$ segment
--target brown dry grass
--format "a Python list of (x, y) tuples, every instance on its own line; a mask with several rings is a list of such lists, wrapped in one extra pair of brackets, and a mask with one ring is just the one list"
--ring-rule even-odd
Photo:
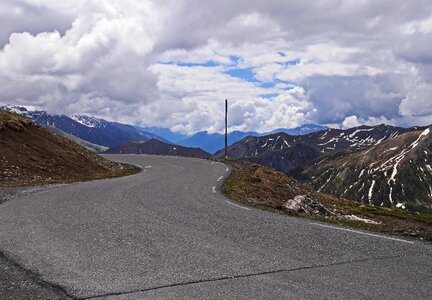
[(136, 173), (138, 168), (109, 161), (69, 140), (53, 134), (47, 130), (34, 125), (27, 118), (0, 109), (0, 188), (81, 181), (120, 176)]
[(12, 129), (16, 131), (24, 131), (26, 126), (30, 125), (31, 121), (28, 119), (18, 114), (8, 112), (2, 109), (0, 109), (0, 131), (5, 129), (8, 128)]
[[(393, 235), (405, 236), (432, 241), (432, 216), (409, 212), (399, 209), (394, 209), (365, 205), (360, 203), (326, 194), (316, 192), (309, 187), (302, 184), (285, 174), (259, 165), (236, 161), (224, 161), (231, 166), (233, 170), (230, 176), (225, 182), (223, 189), (227, 197), (247, 205), (279, 213), (293, 215), (371, 231)], [(318, 215), (311, 215), (289, 212), (282, 206), (288, 199), (292, 199), (297, 195), (309, 195), (337, 215), (354, 215), (372, 220), (380, 224), (369, 224), (359, 221), (350, 221)]]

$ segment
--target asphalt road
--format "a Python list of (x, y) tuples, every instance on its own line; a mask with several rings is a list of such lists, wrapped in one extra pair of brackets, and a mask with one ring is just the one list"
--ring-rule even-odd
[(371, 235), (241, 206), (228, 200), (217, 189), (228, 172), (226, 165), (204, 160), (138, 155), (113, 155), (108, 158), (143, 166), (144, 172), (128, 177), (74, 184), (41, 191), (15, 198), (0, 205), (0, 249), (11, 262), (55, 291), (65, 297), (84, 299), (350, 299), (432, 299), (432, 245), (421, 242)]

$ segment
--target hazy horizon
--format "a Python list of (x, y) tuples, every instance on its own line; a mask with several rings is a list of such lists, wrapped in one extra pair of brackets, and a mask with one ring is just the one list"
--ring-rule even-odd
[[(315, 126), (326, 127), (330, 129), (340, 129), (345, 130), (362, 126), (379, 126), (377, 125), (395, 126), (395, 125), (383, 123), (377, 124), (359, 124), (352, 126), (348, 127), (344, 127), (343, 124), (325, 124), (307, 123), (303, 123), (295, 127), (287, 128), (282, 127), (274, 128), (268, 131), (256, 130), (255, 131), (249, 130), (248, 131), (234, 130), (228, 126), (228, 133), (231, 134), (236, 132), (247, 133), (267, 134), (271, 134), (276, 133), (280, 130), (294, 130), (305, 127), (310, 126)], [(210, 132), (206, 130), (200, 130), (192, 132), (187, 132), (175, 131), (168, 127), (153, 126), (151, 125), (147, 126), (143, 126), (139, 124), (126, 123), (125, 124), (140, 128), (142, 130), (155, 133), (153, 130), (170, 130), (172, 133), (182, 135), (186, 137), (191, 137), (199, 133), (216, 134), (224, 134), (224, 130), (219, 131), (215, 132)], [(46, 111), (41, 108), (34, 107), (23, 105), (20, 107), (24, 107), (30, 111)], [(116, 122), (115, 120), (105, 119), (90, 115), (91, 114), (84, 114), (87, 116), (111, 122)], [(0, 102), (0, 107), (12, 107), (15, 105), (6, 104)], [(415, 127), (416, 125), (411, 126), (399, 126), (404, 128)], [(73, 115), (60, 114), (56, 115), (64, 115), (70, 117)], [(422, 125), (424, 126), (431, 126), (432, 124)], [(150, 130), (147, 129), (154, 129)]]

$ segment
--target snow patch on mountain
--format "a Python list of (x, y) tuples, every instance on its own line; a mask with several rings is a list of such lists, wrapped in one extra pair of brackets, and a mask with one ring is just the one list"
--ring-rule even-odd
[(1, 108), (7, 110), (7, 111), (15, 113), (29, 117), (28, 116), (32, 113), (37, 112), (38, 110), (36, 107), (32, 106), (19, 106), (9, 105), (6, 105), (1, 107)]
[(91, 117), (84, 115), (73, 115), (69, 117), (71, 118), (71, 119), (85, 126), (92, 128), (100, 128), (104, 127), (104, 123), (106, 123), (102, 120), (97, 118)]
[(372, 183), (369, 190), (368, 195), (369, 204), (372, 204), (373, 190), (376, 183), (376, 181), (374, 180), (372, 180)]

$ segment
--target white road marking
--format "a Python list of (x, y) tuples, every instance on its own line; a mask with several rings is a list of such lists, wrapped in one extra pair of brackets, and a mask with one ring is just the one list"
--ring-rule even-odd
[(216, 187), (214, 185), (212, 188), (212, 192), (215, 193), (216, 193)]
[(236, 207), (246, 210), (251, 210), (250, 208), (244, 207), (233, 203), (229, 201), (225, 200), (225, 202)]
[(336, 227), (332, 226), (324, 225), (325, 224), (311, 223), (314, 225), (318, 226), (332, 229), (345, 231), (355, 233), (369, 236), (386, 239), (391, 240), (408, 243), (413, 244), (414, 244), (414, 242), (401, 239), (384, 236), (380, 235), (363, 232), (349, 229)]
[(223, 176), (220, 176), (217, 180), (219, 183), (223, 178)]
[(228, 166), (226, 169), (226, 172), (230, 171), (229, 170)]
[(147, 169), (152, 167), (153, 166), (149, 165), (145, 167)]

